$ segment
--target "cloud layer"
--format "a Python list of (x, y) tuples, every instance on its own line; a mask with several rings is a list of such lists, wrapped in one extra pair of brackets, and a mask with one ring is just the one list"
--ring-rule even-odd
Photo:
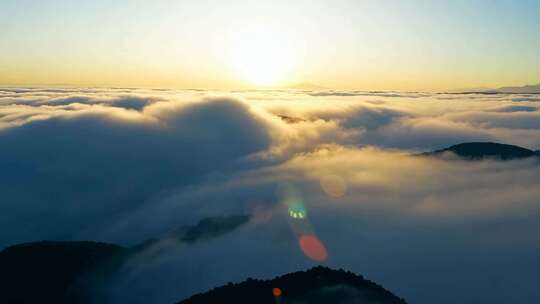
[(540, 246), (535, 233), (539, 227), (540, 170), (535, 160), (470, 162), (416, 157), (411, 153), (434, 150), (466, 141), (495, 141), (540, 149), (540, 102), (518, 94), (447, 94), (341, 91), (238, 91), (234, 92), (121, 89), (82, 89), (0, 88), (0, 209), (0, 247), (24, 241), (47, 239), (68, 240), (89, 239), (134, 245), (208, 217), (250, 214), (250, 222), (218, 237), (190, 244), (171, 240), (128, 263), (111, 288), (111, 303), (159, 303), (172, 302), (223, 283), (254, 277), (266, 278), (314, 265), (307, 250), (298, 244), (301, 235), (314, 235), (324, 247), (327, 265), (346, 268), (363, 274), (415, 303), (529, 303), (540, 296), (534, 284)]

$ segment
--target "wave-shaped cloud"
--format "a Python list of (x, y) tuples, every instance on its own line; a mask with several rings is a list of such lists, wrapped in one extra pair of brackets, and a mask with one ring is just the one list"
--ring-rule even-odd
[(18, 114), (16, 119), (9, 115), (0, 118), (10, 126), (0, 132), (0, 160), (3, 200), (1, 222), (18, 229), (1, 231), (0, 243), (4, 244), (11, 242), (45, 238), (77, 238), (79, 233), (91, 235), (118, 216), (142, 204), (151, 197), (170, 188), (193, 183), (204, 176), (214, 171), (224, 170), (234, 162), (254, 153), (267, 149), (270, 144), (270, 137), (264, 122), (253, 114), (245, 104), (234, 99), (218, 98), (190, 104), (164, 103), (146, 107), (144, 113), (135, 112), (113, 107), (95, 106), (85, 106), (72, 109), (61, 108), (29, 109), (18, 106), (10, 109)]

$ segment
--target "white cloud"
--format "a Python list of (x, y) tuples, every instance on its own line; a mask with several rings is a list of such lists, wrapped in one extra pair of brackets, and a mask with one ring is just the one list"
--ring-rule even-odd
[[(93, 239), (132, 244), (194, 222), (205, 216), (262, 212), (263, 218), (220, 238), (191, 246), (171, 246), (155, 259), (137, 267), (119, 280), (111, 296), (119, 302), (145, 303), (149, 299), (172, 302), (197, 291), (250, 276), (267, 277), (313, 265), (298, 248), (296, 237), (276, 189), (281, 184), (293, 185), (308, 212), (309, 226), (327, 246), (330, 266), (347, 268), (364, 274), (415, 303), (457, 303), (472, 297), (520, 303), (520, 298), (498, 292), (494, 286), (512, 286), (517, 294), (533, 296), (539, 246), (535, 234), (540, 222), (538, 165), (534, 160), (461, 162), (410, 156), (411, 152), (432, 150), (463, 142), (487, 140), (518, 144), (531, 149), (540, 149), (537, 112), (533, 100), (521, 105), (516, 99), (530, 97), (475, 94), (452, 94), (361, 92), (240, 91), (236, 92), (115, 89), (38, 89), (0, 88), (0, 229), (0, 247), (18, 242), (42, 239)], [(287, 122), (276, 115), (286, 115), (300, 119)], [(161, 288), (151, 288), (158, 276)], [(474, 284), (478, 291), (471, 292), (467, 284)]]

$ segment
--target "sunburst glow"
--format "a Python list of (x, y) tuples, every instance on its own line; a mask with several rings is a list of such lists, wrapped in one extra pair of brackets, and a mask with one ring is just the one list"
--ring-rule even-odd
[(239, 78), (253, 85), (263, 86), (267, 86), (285, 83), (289, 80), (290, 74), (298, 63), (298, 53), (299, 49), (296, 41), (283, 31), (274, 28), (262, 26), (256, 26), (248, 29), (239, 31), (234, 34), (230, 42), (230, 51), (229, 58), (230, 64)]

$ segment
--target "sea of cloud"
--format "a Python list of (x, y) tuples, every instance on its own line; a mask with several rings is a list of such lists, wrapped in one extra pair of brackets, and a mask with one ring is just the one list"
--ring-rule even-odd
[[(169, 303), (230, 281), (238, 281), (250, 277), (266, 278), (318, 264), (345, 268), (362, 274), (415, 303), (530, 303), (540, 299), (536, 273), (540, 266), (540, 163), (530, 159), (501, 162), (490, 160), (470, 162), (447, 158), (418, 157), (415, 153), (435, 150), (463, 142), (490, 141), (519, 145), (533, 150), (540, 149), (540, 96), (519, 94), (454, 94), (346, 91), (230, 91), (75, 88), (0, 88), (0, 248), (22, 242), (40, 240), (97, 240), (131, 246), (210, 216), (248, 214), (252, 221), (218, 238), (192, 244), (171, 242), (150, 257), (133, 259), (110, 287), (111, 303)], [(324, 260), (313, 261), (298, 242), (302, 232), (315, 235), (327, 251)], [(283, 189), (289, 189), (305, 214), (301, 227), (294, 223)]]

